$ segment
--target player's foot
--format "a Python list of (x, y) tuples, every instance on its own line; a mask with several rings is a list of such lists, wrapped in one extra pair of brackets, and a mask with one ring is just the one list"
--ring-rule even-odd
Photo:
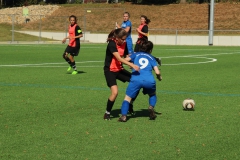
[(105, 113), (103, 119), (106, 120), (110, 120), (110, 114)]
[(159, 65), (160, 67), (161, 65), (161, 58), (156, 58), (156, 60)]
[(73, 68), (71, 67), (72, 66), (68, 67), (67, 71), (69, 71)]
[(126, 122), (127, 121), (127, 117), (122, 115), (118, 120), (118, 122)]
[(154, 108), (151, 106), (150, 105), (148, 109), (149, 113), (149, 119), (151, 120), (155, 120), (156, 116), (157, 117), (155, 113)]
[(78, 74), (78, 71), (74, 70), (72, 73), (73, 75)]

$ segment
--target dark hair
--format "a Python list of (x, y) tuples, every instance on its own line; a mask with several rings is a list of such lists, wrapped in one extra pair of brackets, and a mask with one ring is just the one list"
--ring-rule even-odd
[(69, 21), (72, 17), (73, 18), (75, 19), (75, 23), (77, 23), (77, 17), (75, 15), (71, 15), (70, 17), (69, 15)]
[(127, 14), (130, 19), (130, 13), (128, 12), (124, 12), (124, 14)]
[(147, 18), (147, 16), (143, 15), (142, 14), (140, 18), (144, 18), (146, 20), (146, 24), (149, 24), (151, 22), (150, 19)]
[(127, 32), (122, 28), (117, 28), (119, 29), (115, 29), (110, 32), (107, 39), (107, 42), (110, 42), (108, 41), (116, 38), (121, 38), (125, 36), (127, 36)]
[(140, 46), (140, 51), (142, 52), (151, 53), (151, 52), (153, 48), (153, 43), (150, 41), (145, 41), (147, 42), (143, 42)]

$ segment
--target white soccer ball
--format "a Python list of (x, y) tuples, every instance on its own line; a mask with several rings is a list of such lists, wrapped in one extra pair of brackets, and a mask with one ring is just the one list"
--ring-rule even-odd
[(182, 104), (184, 110), (193, 110), (195, 106), (195, 101), (193, 99), (189, 98), (188, 98), (184, 100)]

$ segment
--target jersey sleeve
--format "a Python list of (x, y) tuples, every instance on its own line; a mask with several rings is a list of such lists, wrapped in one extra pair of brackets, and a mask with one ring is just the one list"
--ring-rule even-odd
[(77, 36), (82, 34), (82, 32), (81, 28), (77, 25), (75, 29), (75, 35)]
[(116, 43), (114, 41), (110, 40), (108, 44), (108, 48), (107, 46), (108, 49), (111, 53), (118, 52), (116, 45)]
[(151, 62), (152, 67), (158, 66), (156, 61), (154, 57), (152, 57)]
[(131, 61), (134, 62), (136, 55), (136, 53), (134, 53), (130, 55)]
[(141, 31), (145, 33), (148, 33), (148, 26), (146, 25), (144, 25)]
[(130, 27), (131, 29), (132, 25), (130, 21), (129, 20), (128, 22), (127, 20), (126, 27)]

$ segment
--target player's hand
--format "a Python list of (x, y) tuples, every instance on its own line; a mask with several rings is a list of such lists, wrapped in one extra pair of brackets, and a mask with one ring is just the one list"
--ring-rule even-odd
[(65, 37), (62, 41), (63, 45), (66, 41), (66, 38)]
[(137, 71), (141, 70), (140, 69), (140, 67), (136, 65), (133, 65), (133, 69)]
[(115, 22), (115, 29), (122, 28), (117, 24), (119, 23)]
[(157, 74), (156, 76), (159, 81), (163, 80), (162, 79), (162, 78), (161, 74)]

